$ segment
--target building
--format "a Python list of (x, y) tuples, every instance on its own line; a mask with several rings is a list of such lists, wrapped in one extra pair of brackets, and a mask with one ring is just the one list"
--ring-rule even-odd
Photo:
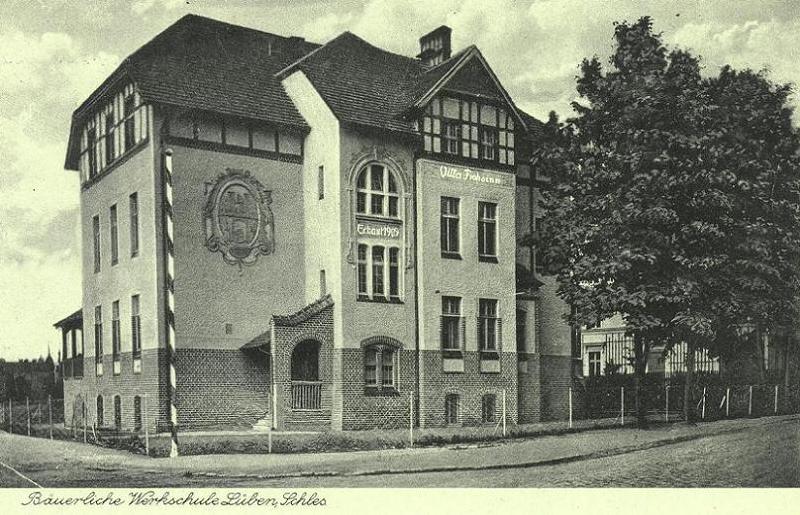
[(187, 15), (126, 59), (74, 113), (65, 167), (79, 172), (83, 245), (83, 306), (63, 324), (65, 360), (80, 361), (65, 378), (67, 421), (84, 412), (90, 424), (137, 430), (146, 422), (157, 430), (265, 424), (282, 429), (329, 428), (334, 430), (407, 426), (410, 415), (419, 427), (497, 422), (503, 400), (509, 422), (531, 422), (559, 416), (563, 402), (554, 392), (571, 381), (570, 329), (562, 320), (566, 308), (556, 297), (551, 279), (535, 279), (533, 250), (517, 247), (518, 236), (535, 228), (536, 179), (527, 162), (540, 123), (518, 109), (474, 45), (451, 55), (449, 27), (440, 27), (420, 39), (420, 55), (411, 58), (384, 51), (347, 32), (322, 45)]
[[(613, 375), (634, 375), (633, 358), (634, 354), (633, 337), (625, 333), (627, 329), (621, 315), (617, 314), (603, 321), (596, 327), (585, 329), (581, 332), (581, 343), (582, 369), (583, 376), (588, 378)], [(646, 374), (661, 375), (666, 379), (674, 378), (686, 372), (685, 360), (687, 350), (685, 344), (678, 344), (665, 352), (665, 345), (656, 345), (651, 348), (647, 358)], [(706, 349), (697, 349), (695, 353), (695, 370), (702, 374), (719, 374), (719, 358), (711, 357)]]
[[(731, 342), (731, 357), (724, 358), (712, 355), (707, 349), (695, 349), (694, 367), (697, 374), (722, 376), (722, 380), (732, 383), (761, 383), (768, 382), (788, 385), (797, 380), (798, 365), (791, 351), (791, 340), (788, 334), (778, 331), (758, 333), (753, 326), (744, 325), (738, 342)], [(622, 316), (618, 314), (602, 321), (597, 327), (585, 329), (581, 332), (581, 352), (584, 377), (597, 377), (615, 374), (633, 375), (633, 338), (625, 333), (627, 329)], [(666, 351), (664, 345), (653, 346), (648, 356), (646, 370), (648, 374), (660, 375), (667, 379), (681, 379), (687, 370), (686, 361), (687, 347), (685, 343), (678, 343)]]

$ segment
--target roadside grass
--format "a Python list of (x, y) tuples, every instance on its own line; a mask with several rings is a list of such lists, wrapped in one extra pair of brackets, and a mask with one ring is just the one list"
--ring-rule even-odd
[[(388, 430), (331, 431), (316, 433), (272, 433), (271, 453), (278, 454), (342, 452), (409, 448), (410, 444), (410, 434), (408, 429), (386, 429)], [(614, 421), (610, 419), (583, 421), (583, 423), (569, 429), (565, 421), (546, 423), (508, 426), (505, 438), (500, 429), (493, 426), (452, 427), (423, 429), (414, 428), (414, 447), (427, 447), (461, 445), (490, 445), (502, 440), (558, 435), (614, 427)], [(251, 434), (212, 434), (192, 433), (179, 436), (180, 455), (237, 454), (265, 454), (270, 452), (269, 434), (265, 433)], [(159, 435), (150, 438), (150, 455), (156, 457), (168, 456), (170, 441), (169, 435)]]

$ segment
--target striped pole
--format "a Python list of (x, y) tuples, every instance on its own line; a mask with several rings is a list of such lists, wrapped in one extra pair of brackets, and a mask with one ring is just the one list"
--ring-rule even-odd
[(174, 239), (172, 165), (172, 149), (167, 148), (164, 152), (163, 165), (164, 239), (166, 272), (165, 277), (166, 319), (166, 336), (167, 358), (169, 369), (169, 380), (167, 391), (170, 415), (169, 424), (171, 436), (170, 457), (178, 457), (178, 451), (176, 392), (176, 383), (174, 305)]

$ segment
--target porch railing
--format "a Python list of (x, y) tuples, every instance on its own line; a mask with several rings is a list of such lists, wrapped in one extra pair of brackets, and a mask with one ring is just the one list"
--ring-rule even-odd
[(292, 381), (291, 402), (292, 409), (299, 410), (317, 410), (321, 409), (321, 402), (322, 382), (316, 381)]

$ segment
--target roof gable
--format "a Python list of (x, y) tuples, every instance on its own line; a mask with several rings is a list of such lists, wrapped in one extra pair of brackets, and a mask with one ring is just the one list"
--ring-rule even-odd
[(521, 127), (527, 129), (526, 120), (496, 76), (476, 46), (470, 46), (465, 50), (438, 66), (446, 66), (443, 71), (439, 71), (437, 67), (430, 70), (429, 74), (436, 74), (436, 81), (429, 79), (423, 82), (424, 88), (419, 90), (420, 93), (414, 104), (415, 109), (423, 109), (442, 89), (453, 90), (499, 100), (506, 104), (510, 112)]
[(494, 81), (492, 77), (484, 66), (476, 59), (469, 59), (444, 85), (445, 89), (479, 96), (500, 101), (504, 100), (502, 91)]

